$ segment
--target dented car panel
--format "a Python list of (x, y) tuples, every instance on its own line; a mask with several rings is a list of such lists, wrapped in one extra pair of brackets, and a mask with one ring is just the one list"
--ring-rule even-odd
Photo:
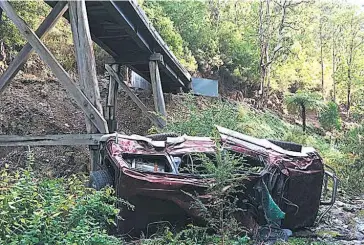
[[(153, 141), (147, 137), (118, 135), (108, 139), (105, 144), (107, 153), (107, 157), (114, 170), (116, 188), (118, 196), (128, 200), (136, 206), (135, 212), (125, 211), (123, 215), (128, 221), (130, 228), (139, 229), (154, 221), (168, 219), (175, 220), (188, 220), (192, 219), (199, 223), (200, 218), (198, 212), (191, 207), (193, 199), (189, 193), (198, 195), (203, 200), (208, 201), (209, 197), (204, 194), (207, 188), (215, 180), (196, 174), (181, 173), (178, 161), (191, 154), (201, 153), (208, 154), (216, 154), (217, 147), (215, 142), (210, 138), (185, 136), (168, 138), (164, 141)], [(311, 148), (302, 148), (301, 152), (289, 151), (266, 140), (253, 138), (218, 126), (221, 137), (220, 145), (224, 149), (238, 154), (247, 159), (247, 164), (260, 165), (263, 170), (259, 173), (247, 173), (247, 179), (242, 182), (242, 198), (249, 200), (250, 204), (244, 207), (247, 211), (240, 220), (243, 224), (248, 225), (251, 231), (256, 230), (257, 225), (263, 225), (266, 221), (264, 212), (261, 208), (258, 191), (262, 185), (266, 186), (274, 201), (285, 214), (281, 227), (293, 229), (314, 225), (320, 202), (324, 171), (323, 161), (316, 151)], [(249, 210), (252, 205), (254, 209)], [(125, 233), (129, 229), (124, 229)]]

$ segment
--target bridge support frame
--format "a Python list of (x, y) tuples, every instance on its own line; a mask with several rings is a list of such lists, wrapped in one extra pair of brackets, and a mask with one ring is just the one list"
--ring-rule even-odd
[[(105, 111), (105, 118), (108, 124), (109, 132), (116, 132), (118, 129), (116, 117), (117, 99), (119, 84), (114, 77), (110, 75), (108, 88), (107, 101)], [(118, 74), (120, 73), (120, 65), (116, 64), (114, 64), (110, 67)]]
[(158, 115), (162, 117), (161, 121), (163, 125), (163, 128), (166, 124), (166, 119), (167, 115), (166, 111), (164, 98), (159, 69), (159, 62), (163, 63), (163, 57), (160, 53), (155, 53), (150, 56), (149, 60), (149, 67), (151, 79), (152, 88), (154, 101), (155, 109), (158, 114)]
[[(0, 92), (2, 92), (29, 57), (33, 47), (43, 61), (47, 64), (81, 109), (86, 114), (86, 128), (89, 133), (100, 133), (105, 134), (109, 132), (106, 121), (102, 113), (102, 109), (100, 101), (100, 96), (96, 74), (96, 68), (87, 16), (85, 1), (83, 0), (78, 2), (69, 2), (70, 10), (71, 23), (73, 34), (78, 68), (80, 79), (80, 90), (78, 87), (40, 39), (57, 21), (64, 13), (67, 9), (67, 3), (60, 1), (43, 22), (35, 34), (29, 27), (16, 13), (8, 1), (0, 1), (0, 6), (5, 12), (28, 42), (9, 67), (0, 79)], [(99, 163), (99, 153), (98, 146), (90, 145), (91, 155), (91, 171), (97, 170)]]
[(111, 78), (115, 80), (118, 84), (126, 93), (133, 101), (139, 108), (145, 116), (149, 118), (149, 119), (153, 124), (155, 126), (159, 128), (163, 128), (165, 125), (164, 120), (163, 120), (148, 109), (144, 104), (137, 96), (129, 87), (128, 85), (124, 83), (123, 79), (120, 75), (117, 70), (112, 67), (113, 65), (106, 64), (105, 67)]
[[(96, 65), (89, 25), (85, 1), (69, 1), (69, 10), (72, 33), (78, 69), (80, 85), (81, 90), (88, 98), (98, 111), (102, 114), (102, 109), (101, 100), (98, 83), (96, 72)], [(91, 171), (98, 170), (100, 158), (99, 148), (91, 145), (89, 147), (91, 155)], [(106, 123), (102, 125), (102, 129), (98, 129), (92, 123), (90, 119), (85, 117), (87, 133), (109, 132), (109, 129)]]

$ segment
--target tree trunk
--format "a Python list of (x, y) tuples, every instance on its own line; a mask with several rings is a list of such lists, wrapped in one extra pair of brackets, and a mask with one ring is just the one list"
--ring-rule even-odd
[(265, 92), (265, 97), (267, 98), (269, 97), (270, 87), (270, 77), (271, 65), (269, 64), (266, 69), (266, 77), (267, 83), (265, 84), (267, 84)]
[(351, 81), (348, 81), (347, 92), (347, 113), (349, 116), (349, 112), (351, 105)]
[(335, 42), (335, 36), (333, 36), (333, 40), (332, 57), (332, 72), (333, 88), (333, 100), (336, 104), (336, 84), (335, 77), (336, 69), (335, 64), (336, 60), (335, 47), (336, 43)]
[(321, 69), (321, 83), (322, 95), (324, 98), (324, 71), (323, 54), (323, 43), (322, 38), (323, 40), (322, 33), (322, 24), (321, 22), (320, 29), (320, 53)]
[(6, 58), (5, 46), (3, 40), (0, 40), (0, 63), (1, 61), (5, 62), (7, 57)]
[(304, 104), (301, 104), (301, 109), (302, 109), (301, 113), (303, 114), (301, 114), (302, 120), (302, 126), (303, 132), (306, 132), (306, 109)]
[(346, 104), (347, 110), (347, 115), (349, 115), (349, 111), (351, 106), (351, 78), (352, 80), (351, 75), (351, 68), (349, 65), (348, 72), (348, 77), (347, 92), (347, 106)]

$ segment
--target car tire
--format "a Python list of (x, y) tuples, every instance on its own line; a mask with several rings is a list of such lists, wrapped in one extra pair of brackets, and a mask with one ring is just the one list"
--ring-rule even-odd
[(156, 141), (163, 141), (167, 140), (168, 137), (178, 137), (179, 135), (175, 133), (171, 132), (169, 133), (165, 133), (155, 134), (147, 135), (146, 137)]
[(107, 170), (101, 170), (97, 171), (90, 172), (89, 187), (94, 189), (96, 190), (100, 190), (105, 187), (108, 186), (113, 186), (113, 178), (109, 171)]
[(272, 143), (286, 150), (296, 152), (301, 152), (302, 150), (302, 145), (290, 142), (281, 141), (273, 140), (268, 140)]

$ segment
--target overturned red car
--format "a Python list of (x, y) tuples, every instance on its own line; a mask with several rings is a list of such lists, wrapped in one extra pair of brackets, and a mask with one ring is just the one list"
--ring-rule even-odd
[[(194, 155), (199, 154), (215, 154), (217, 150), (217, 143), (210, 138), (206, 137), (177, 136), (173, 134), (164, 134), (148, 136), (112, 134), (104, 136), (101, 140), (102, 170), (92, 172), (90, 178), (90, 184), (93, 188), (100, 189), (107, 185), (112, 185), (116, 190), (117, 195), (135, 205), (135, 211), (123, 210), (122, 216), (126, 219), (118, 225), (121, 233), (146, 229), (152, 222), (167, 221), (174, 225), (183, 225), (189, 222), (199, 222), (200, 218), (198, 212), (191, 207), (192, 197), (186, 193), (204, 193), (207, 187), (207, 179), (196, 170), (199, 164), (194, 164)], [(337, 186), (337, 180), (334, 174), (325, 170), (323, 160), (313, 148), (286, 142), (254, 138), (222, 127), (217, 126), (220, 136), (219, 146), (222, 150), (231, 152), (245, 159), (248, 166), (259, 171), (246, 171), (247, 178), (241, 183), (245, 188), (242, 194), (247, 202), (238, 203), (245, 211), (240, 221), (253, 233), (257, 231), (258, 227), (265, 225), (269, 222), (269, 207), (264, 204), (267, 198), (277, 206), (285, 215), (279, 223), (280, 228), (295, 229), (314, 225), (317, 218), (320, 204), (332, 205), (335, 201)], [(321, 201), (322, 188), (329, 177), (333, 180), (331, 201), (326, 202)]]

